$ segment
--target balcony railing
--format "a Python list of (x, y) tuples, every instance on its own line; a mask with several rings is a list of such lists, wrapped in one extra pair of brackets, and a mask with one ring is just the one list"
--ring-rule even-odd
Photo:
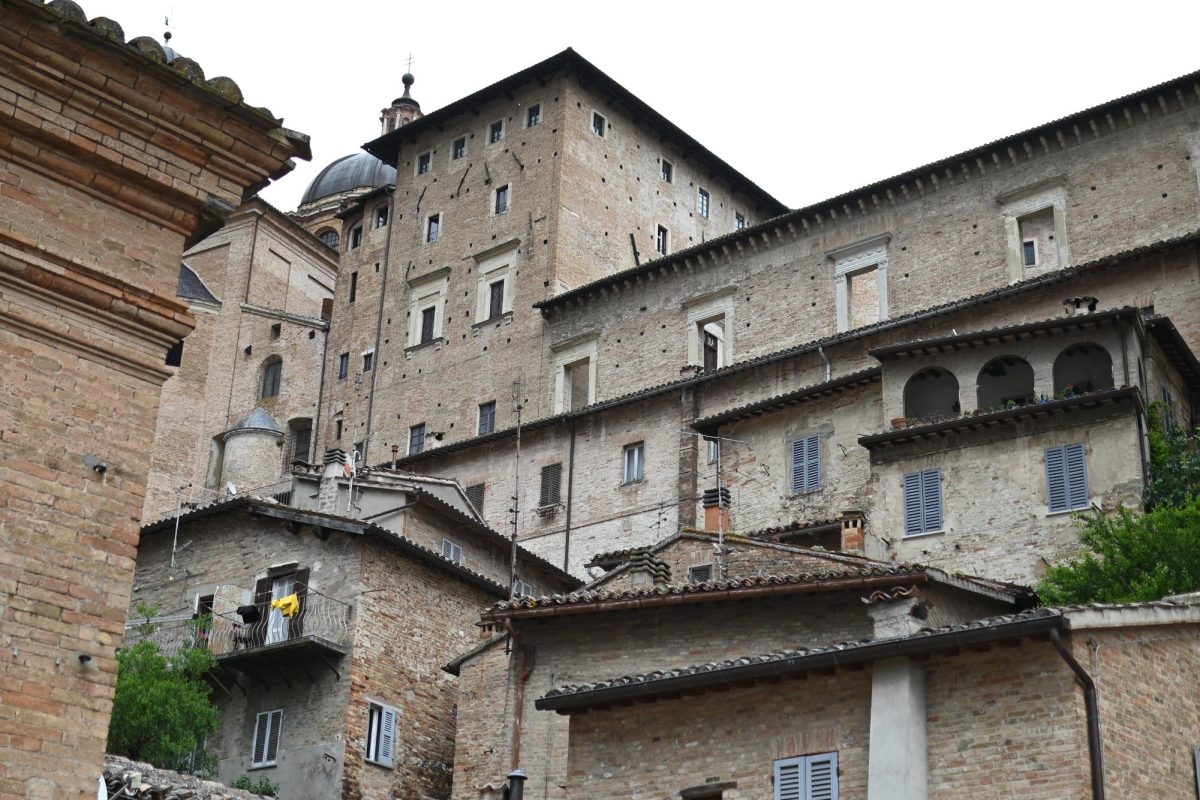
[(270, 606), (270, 602), (242, 606), (236, 613), (211, 615), (197, 619), (130, 620), (126, 627), (126, 647), (148, 639), (155, 642), (164, 655), (176, 655), (185, 649), (199, 647), (207, 649), (220, 660), (239, 660), (240, 656), (265, 655), (272, 649), (291, 649), (298, 644), (312, 644), (335, 653), (344, 653), (349, 646), (353, 606), (347, 603), (311, 592), (299, 599), (299, 611), (290, 618)]

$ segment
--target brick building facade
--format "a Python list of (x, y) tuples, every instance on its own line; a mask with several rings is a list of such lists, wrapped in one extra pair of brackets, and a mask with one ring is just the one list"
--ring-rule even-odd
[(0, 367), (6, 377), (0, 401), (0, 631), (5, 657), (0, 667), (0, 798), (95, 798), (115, 680), (115, 650), (121, 643), (161, 386), (169, 375), (163, 355), (194, 326), (194, 317), (175, 294), (182, 251), (220, 225), (220, 218), (309, 153), (306, 137), (285, 129), (269, 111), (244, 104), (237, 85), (226, 77), (205, 78), (201, 66), (184, 57), (169, 61), (161, 46), (146, 37), (126, 41), (119, 24), (104, 18), (89, 20), (73, 1), (41, 2), (6, 2), (0, 24)]

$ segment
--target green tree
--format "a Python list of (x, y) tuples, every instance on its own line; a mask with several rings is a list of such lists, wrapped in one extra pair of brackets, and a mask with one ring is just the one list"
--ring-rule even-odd
[(210, 698), (212, 688), (202, 677), (214, 665), (214, 656), (204, 648), (187, 648), (175, 656), (163, 655), (154, 641), (146, 639), (117, 653), (118, 676), (108, 737), (108, 752), (147, 762), (164, 769), (195, 769), (194, 758), (209, 734), (216, 730), (218, 723), (217, 711)]
[(1143, 497), (1144, 504), (1148, 510), (1164, 507), (1181, 507), (1191, 500), (1200, 496), (1200, 432), (1188, 433), (1182, 426), (1165, 424), (1163, 403), (1155, 402), (1148, 409), (1148, 433), (1150, 456), (1150, 478)]
[(1080, 517), (1080, 539), (1086, 549), (1080, 557), (1050, 568), (1037, 590), (1043, 602), (1053, 605), (1093, 602), (1133, 602), (1159, 599), (1165, 596), (1200, 589), (1200, 497), (1179, 507), (1163, 506), (1142, 515), (1124, 507), (1111, 516), (1096, 510)]

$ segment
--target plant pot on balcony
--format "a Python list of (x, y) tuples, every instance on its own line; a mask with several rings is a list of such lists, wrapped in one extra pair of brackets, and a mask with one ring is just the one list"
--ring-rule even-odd
[(893, 430), (900, 430), (906, 427), (906, 417), (898, 417), (891, 420), (891, 426)]

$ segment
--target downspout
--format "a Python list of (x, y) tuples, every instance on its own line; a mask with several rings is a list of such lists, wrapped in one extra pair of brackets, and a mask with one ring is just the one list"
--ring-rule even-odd
[(569, 421), (570, 429), (567, 492), (565, 515), (563, 571), (569, 572), (570, 541), (573, 492), (574, 466), (576, 439), (576, 420), (573, 416)]
[[(389, 228), (382, 266), (380, 297), (374, 343), (375, 354), (367, 410), (367, 424), (364, 444), (363, 463), (370, 464), (368, 456), (371, 445), (373, 406), (377, 377), (382, 363), (381, 336), (384, 313), (384, 304), (387, 294), (386, 289), (390, 257), (391, 245), (394, 237), (392, 231), (395, 224), (395, 198), (394, 188), (388, 199), (388, 224)], [(363, 224), (367, 225), (367, 211), (364, 203), (364, 213)]]
[(525, 686), (532, 672), (534, 664), (532, 656), (527, 657), (526, 650), (521, 644), (511, 620), (506, 618), (504, 625), (517, 654), (517, 684), (514, 697), (514, 709), (511, 730), (511, 769), (515, 771), (519, 769), (520, 764), (523, 706), (525, 690)]
[(827, 382), (831, 380), (832, 366), (830, 361), (824, 352), (823, 346), (818, 346), (817, 351), (819, 355), (824, 362), (826, 367), (826, 372), (825, 381)]
[(1105, 790), (1098, 696), (1094, 681), (1065, 645), (1057, 628), (1052, 628), (1049, 633), (1051, 641), (1058, 653), (1075, 674), (1077, 681), (1083, 686), (1088, 732), (1088, 740), (1092, 793), (1093, 800), (1105, 800)]

